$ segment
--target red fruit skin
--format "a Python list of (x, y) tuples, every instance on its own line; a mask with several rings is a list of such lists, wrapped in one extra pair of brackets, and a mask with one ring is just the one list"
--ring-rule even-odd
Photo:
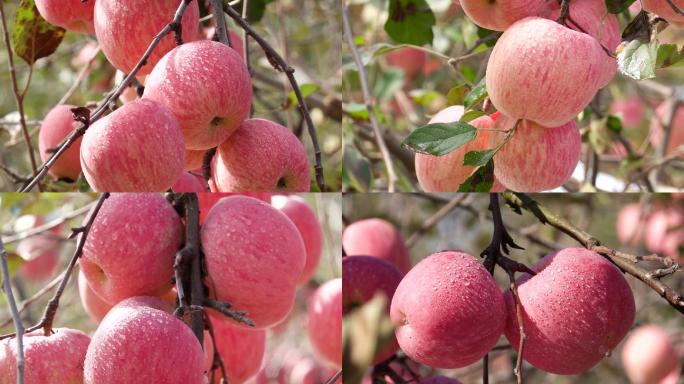
[(619, 241), (624, 244), (634, 247), (643, 244), (645, 232), (645, 225), (648, 219), (648, 215), (644, 212), (642, 216), (642, 206), (638, 203), (626, 204), (621, 208), (617, 216), (616, 223), (616, 230)]
[(402, 273), (406, 273), (411, 267), (409, 252), (400, 233), (396, 230), (392, 224), (384, 220), (376, 218), (372, 218), (355, 222), (348, 226), (343, 232), (342, 241), (343, 247), (347, 255), (366, 255), (381, 258), (395, 265)]
[[(531, 121), (522, 120), (511, 138), (494, 156), (494, 176), (508, 189), (519, 192), (539, 192), (556, 188), (564, 184), (571, 176), (580, 159), (581, 151), (581, 136), (574, 120), (558, 127), (550, 128), (541, 126)], [(515, 126), (516, 120), (503, 115), (497, 120), (496, 127), (509, 129)]]
[(303, 271), (298, 280), (298, 285), (300, 286), (307, 283), (314, 274), (318, 265), (322, 251), (323, 241), (323, 233), (317, 217), (313, 210), (305, 200), (298, 196), (274, 196), (272, 199), (272, 205), (277, 208), (289, 218), (297, 228), (304, 242), (306, 253), (306, 263)]
[(503, 114), (514, 118), (531, 120), (548, 127), (558, 127), (574, 119), (589, 103), (605, 79), (605, 53), (596, 39), (588, 35), (565, 27), (554, 21), (541, 18), (530, 17), (519, 21), (506, 30), (496, 43), (488, 62), (486, 73), (486, 84), (489, 96), (494, 106)]
[(80, 0), (36, 0), (35, 4), (40, 14), (48, 23), (59, 26), (67, 30), (91, 35), (95, 35), (94, 22), (94, 14), (95, 0), (90, 0), (84, 3)]
[(307, 153), (303, 145), (292, 132), (280, 125), (264, 119), (250, 119), (243, 122), (238, 130), (219, 146), (213, 164), (213, 178), (218, 192), (249, 192), (272, 191), (308, 192), (310, 188), (310, 165)]
[(250, 76), (245, 63), (236, 51), (221, 43), (209, 40), (201, 40), (181, 45), (166, 54), (157, 64), (147, 78), (143, 97), (160, 102), (173, 112), (182, 129), (186, 147), (192, 150), (204, 150), (218, 146), (237, 130), (240, 125), (248, 116), (252, 99), (252, 85)]
[[(201, 346), (190, 327), (171, 314), (154, 307), (164, 305), (160, 300), (152, 298), (133, 298), (142, 300), (126, 300), (113, 308), (105, 317), (94, 334), (87, 351), (84, 366), (83, 384), (96, 384), (135, 383), (204, 384), (205, 380), (204, 370), (205, 356)], [(149, 299), (153, 299), (153, 306), (145, 305)]]
[(424, 51), (419, 49), (408, 47), (404, 47), (387, 53), (386, 56), (387, 62), (390, 67), (398, 68), (403, 70), (405, 75), (408, 80), (415, 78), (420, 74), (427, 60), (427, 53)]
[(316, 291), (310, 301), (308, 307), (308, 335), (316, 355), (328, 364), (338, 368), (342, 368), (342, 279), (338, 278), (329, 281), (320, 286)]
[(196, 176), (188, 172), (183, 172), (181, 175), (171, 187), (172, 191), (177, 193), (186, 192), (208, 192), (208, 188), (204, 182), (204, 179), (198, 176)]
[[(123, 2), (119, 0), (97, 0), (95, 3), (94, 22), (97, 39), (105, 55), (112, 65), (125, 73), (130, 73), (144, 53), (152, 40), (172, 19), (180, 3), (174, 0), (140, 0)], [(197, 2), (190, 2), (181, 20), (183, 41), (187, 43), (196, 38), (199, 22), (199, 8)], [(138, 76), (147, 75), (161, 58), (168, 52), (176, 47), (174, 33), (165, 36), (157, 46), (144, 66), (139, 71)]]
[[(274, 325), (286, 317), (293, 308), (297, 280), (301, 274), (306, 260), (304, 243), (294, 224), (282, 213), (268, 204), (253, 198), (242, 196), (233, 196), (222, 199), (212, 207), (200, 231), (201, 244), (206, 258), (206, 265), (208, 272), (207, 283), (212, 298), (231, 303), (234, 309), (247, 311), (250, 319), (254, 321), (256, 328), (264, 328)], [(248, 327), (242, 323), (234, 322), (237, 326)]]
[(162, 295), (171, 289), (170, 277), (173, 276), (173, 265), (176, 253), (183, 243), (183, 228), (180, 217), (161, 194), (142, 193), (138, 194), (127, 193), (125, 194), (112, 194), (103, 204), (87, 236), (80, 261), (81, 270), (85, 276), (89, 285), (98, 296), (109, 303), (116, 303), (128, 297), (146, 295)]
[(506, 314), (502, 295), (493, 278), (475, 258), (463, 252), (457, 251), (446, 251), (434, 254), (424, 259), (408, 272), (398, 286), (391, 303), (390, 314), (395, 327), (395, 333), (401, 349), (413, 360), (437, 368), (460, 368), (471, 364), (480, 359), (494, 346), (501, 335), (506, 321)]
[(207, 192), (203, 193), (197, 193), (199, 203), (200, 215), (200, 224), (202, 224), (205, 220), (212, 207), (221, 199), (225, 197), (236, 196), (247, 196), (252, 197), (267, 203), (270, 203), (271, 199), (271, 194), (266, 192), (262, 193), (210, 193)]
[[(343, 286), (343, 313), (347, 314), (350, 310), (369, 301), (378, 293), (382, 293), (387, 300), (387, 313), (389, 317), (389, 305), (403, 275), (394, 265), (380, 258), (367, 256), (346, 256), (342, 262)], [(398, 347), (397, 341), (395, 337), (389, 344), (377, 352), (373, 362), (377, 364), (387, 359), (397, 351)]]
[(420, 381), (419, 384), (462, 384), (459, 380), (442, 376), (432, 376), (434, 377), (427, 378)]
[[(73, 116), (70, 110), (77, 107), (70, 105), (58, 105), (51, 110), (45, 117), (41, 126), (39, 134), (39, 149), (41, 160), (44, 162), (48, 160), (52, 154), (47, 150), (57, 148), (62, 142), (75, 128)], [(81, 172), (80, 155), (80, 148), (83, 137), (81, 137), (74, 142), (59, 158), (50, 168), (48, 172), (54, 177), (58, 179), (66, 178), (75, 181), (79, 176)]]
[[(228, 379), (230, 383), (240, 384), (257, 374), (261, 366), (264, 355), (266, 342), (266, 331), (234, 326), (226, 317), (220, 314), (212, 314), (210, 318), (211, 323), (214, 328), (215, 342), (215, 346), (222, 357), (227, 373)], [(215, 376), (215, 383), (219, 384), (221, 380), (220, 374)]]
[(623, 366), (628, 377), (632, 383), (641, 384), (675, 384), (679, 376), (680, 359), (670, 337), (666, 331), (658, 325), (652, 324), (639, 327), (630, 334), (623, 345), (621, 356)]
[(504, 31), (517, 21), (530, 16), (536, 16), (544, 4), (544, 0), (504, 0), (500, 1), (482, 0), (461, 0), (460, 4), (467, 16), (477, 25), (487, 29), (499, 31)]
[(95, 122), (85, 133), (81, 147), (81, 164), (86, 180), (95, 191), (120, 192), (159, 192), (168, 190), (183, 172), (184, 164), (184, 147), (182, 134), (179, 126), (172, 113), (162, 105), (152, 100), (142, 99), (130, 102), (108, 115)]
[[(583, 248), (567, 248), (545, 256), (531, 268), (538, 273), (532, 277), (525, 273), (516, 280), (519, 299), (522, 306), (526, 338), (523, 358), (532, 365), (547, 372), (563, 375), (579, 374), (591, 368), (611, 352), (627, 333), (635, 318), (635, 303), (631, 290), (619, 269), (598, 254)], [(519, 345), (519, 327), (511, 294), (509, 290), (504, 295), (508, 315), (508, 319), (504, 333), (515, 350)]]
[(60, 246), (59, 241), (49, 235), (37, 235), (21, 240), (17, 246), (16, 252), (25, 262), (20, 266), (18, 271), (22, 277), (30, 281), (39, 281), (47, 279), (53, 276), (57, 270), (59, 262), (59, 250)]
[(644, 103), (639, 96), (632, 96), (628, 98), (614, 101), (611, 106), (611, 113), (620, 116), (622, 119), (622, 127), (630, 129), (639, 127), (643, 121), (646, 113)]
[(78, 288), (82, 306), (86, 312), (96, 323), (100, 323), (112, 307), (113, 305), (108, 303), (99, 297), (89, 286), (84, 274), (79, 271), (78, 276)]
[[(25, 362), (24, 379), (27, 384), (39, 383), (66, 384), (81, 383), (83, 379), (83, 366), (87, 348), (90, 342), (90, 337), (81, 331), (65, 328), (53, 328), (53, 334), (46, 338), (42, 329), (25, 334), (23, 338), (23, 346)], [(17, 346), (17, 338), (0, 340), (0, 384), (17, 384), (17, 368), (16, 364)]]
[[(671, 103), (665, 102), (659, 105), (656, 109), (656, 116), (651, 121), (650, 127), (651, 131), (650, 141), (652, 146), (658, 151), (664, 139), (662, 122), (667, 120), (671, 107)], [(684, 108), (680, 106), (676, 112), (673, 121), (670, 136), (666, 150), (667, 155), (673, 154), (679, 146), (684, 146)]]
[(665, 207), (654, 212), (650, 215), (646, 224), (646, 229), (645, 238), (646, 248), (653, 252), (659, 253), (664, 251), (665, 247), (665, 240), (670, 232), (672, 232), (684, 225), (684, 209), (677, 207)]

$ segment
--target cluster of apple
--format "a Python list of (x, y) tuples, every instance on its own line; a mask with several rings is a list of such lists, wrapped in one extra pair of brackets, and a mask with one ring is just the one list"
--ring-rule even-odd
[(637, 203), (627, 204), (619, 211), (616, 221), (616, 230), (618, 239), (624, 244), (634, 247), (643, 246), (650, 251), (668, 256), (678, 263), (684, 244), (684, 207), (676, 201), (669, 203), (656, 202), (650, 207)]
[[(442, 251), (429, 256), (411, 268), (409, 254), (398, 231), (388, 222), (378, 219), (365, 219), (349, 225), (343, 235), (343, 246), (347, 256), (343, 260), (344, 314), (368, 301), (377, 293), (383, 293), (391, 302), (386, 310), (395, 326), (396, 339), (376, 351), (374, 364), (385, 361), (400, 349), (413, 361), (435, 368), (452, 369), (467, 366), (481, 359), (492, 349), (503, 334), (516, 351), (520, 345), (520, 332), (514, 297), (510, 291), (502, 292), (493, 278), (476, 258), (462, 251)], [(619, 269), (600, 255), (583, 248), (566, 248), (546, 255), (531, 267), (536, 275), (523, 274), (516, 280), (517, 292), (526, 337), (523, 359), (541, 370), (555, 374), (572, 375), (587, 371), (612, 352), (629, 331), (635, 318), (635, 302), (631, 289)], [(454, 383), (453, 379), (432, 378), (421, 383)], [(676, 360), (676, 354), (669, 357), (667, 361)], [(638, 352), (624, 352), (633, 356)]]
[[(112, 194), (105, 200), (91, 227), (83, 247), (78, 284), (81, 301), (86, 311), (99, 325), (92, 338), (81, 331), (65, 328), (54, 329), (54, 334), (45, 337), (41, 329), (25, 336), (26, 383), (112, 383), (116, 382), (177, 383), (204, 383), (213, 367), (215, 349), (221, 354), (230, 383), (242, 383), (259, 373), (264, 358), (267, 330), (286, 320), (293, 307), (297, 288), (307, 283), (315, 272), (322, 250), (322, 229), (311, 207), (301, 197), (263, 194), (230, 196), (208, 193), (199, 194), (201, 248), (205, 257), (206, 277), (204, 282), (208, 298), (232, 304), (232, 309), (246, 312), (254, 328), (211, 309), (206, 310), (214, 335), (213, 341), (206, 330), (202, 347), (188, 325), (172, 314), (178, 300), (173, 281), (175, 255), (184, 244), (184, 221), (163, 195), (152, 193)], [(341, 368), (341, 279), (334, 279), (317, 288), (308, 305), (309, 337), (322, 366)], [(6, 339), (0, 345), (0, 384), (16, 382), (16, 340)]]
[[(304, 145), (287, 128), (268, 120), (257, 118), (248, 118), (252, 101), (252, 84), (237, 34), (231, 34), (235, 49), (207, 38), (200, 30), (198, 3), (194, 1), (189, 3), (181, 22), (183, 45), (176, 46), (173, 33), (163, 38), (137, 74), (137, 78), (145, 85), (143, 97), (128, 102), (114, 112), (92, 124), (83, 137), (74, 143), (49, 170), (53, 177), (74, 180), (82, 173), (95, 191), (164, 191), (175, 185), (175, 192), (202, 192), (207, 190), (205, 181), (192, 176), (188, 170), (200, 174), (205, 151), (216, 147), (217, 151), (211, 163), (212, 176), (208, 186), (215, 192), (272, 191), (308, 191), (310, 187), (310, 164)], [(49, 22), (72, 31), (96, 35), (99, 45), (110, 63), (125, 74), (131, 72), (155, 36), (172, 20), (180, 2), (93, 0), (83, 1), (37, 0), (36, 4), (42, 16)], [(43, 162), (51, 156), (50, 150), (58, 146), (75, 127), (70, 105), (58, 105), (45, 117), (39, 136), (39, 148)]]

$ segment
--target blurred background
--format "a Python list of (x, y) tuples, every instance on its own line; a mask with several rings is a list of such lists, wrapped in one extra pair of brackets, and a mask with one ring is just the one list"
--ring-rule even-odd
[[(343, 199), (344, 226), (369, 218), (380, 218), (388, 221), (400, 232), (410, 253), (412, 265), (432, 254), (444, 250), (461, 250), (476, 257), (485, 249), (491, 240), (493, 225), (488, 207), (490, 197), (486, 194), (346, 194)], [(608, 247), (637, 255), (647, 255), (653, 252), (669, 256), (681, 263), (684, 250), (684, 196), (663, 194), (531, 194), (533, 198), (553, 213), (592, 235)], [(528, 211), (517, 214), (501, 201), (501, 209), (505, 225), (516, 243), (525, 249), (510, 252), (510, 258), (530, 266), (553, 249), (582, 246), (567, 235), (541, 222)], [(629, 275), (624, 274), (636, 300), (636, 319), (634, 325), (656, 324), (665, 329), (678, 352), (679, 361), (684, 361), (684, 317), (648, 286)], [(572, 376), (560, 376), (547, 373), (525, 363), (523, 367), (525, 383), (629, 383), (620, 359), (623, 341), (610, 355), (584, 374)], [(514, 383), (515, 353), (509, 348), (490, 353), (490, 383)], [(410, 364), (423, 378), (438, 374), (457, 378), (463, 383), (482, 383), (482, 361), (458, 370), (435, 370), (408, 360)], [(684, 274), (681, 270), (661, 280), (680, 293), (684, 292)], [(495, 271), (495, 279), (502, 290), (508, 289), (508, 275), (498, 266)], [(650, 270), (663, 267), (660, 263), (640, 262), (641, 267)], [(454, 208), (436, 214), (453, 199), (460, 201)], [(497, 345), (509, 345), (508, 341), (502, 336)], [(432, 226), (423, 226), (439, 216)], [(368, 331), (351, 329), (351, 333)], [(343, 237), (345, 245), (349, 239)], [(370, 235), (367, 241), (374, 241)]]
[[(253, 27), (295, 70), (295, 77), (307, 99), (322, 151), (325, 180), (329, 190), (340, 190), (342, 158), (340, 75), (341, 36), (340, 9), (335, 0), (286, 0), (252, 2), (252, 7), (263, 9), (263, 13), (253, 17)], [(96, 38), (68, 31), (56, 52), (35, 62), (31, 71), (27, 63), (15, 55), (14, 59), (20, 91), (30, 81), (23, 103), (30, 134), (38, 161), (38, 131), (41, 121), (50, 109), (59, 103), (83, 106), (102, 101), (123, 77), (116, 77), (116, 71), (98, 48)], [(253, 75), (255, 116), (272, 120), (292, 129), (304, 144), (313, 166), (313, 147), (297, 108), (296, 100), (285, 75), (273, 69), (259, 46), (251, 39), (250, 51)], [(17, 186), (7, 171), (1, 171), (4, 167), (22, 177), (30, 174), (31, 166), (21, 130), (16, 102), (12, 92), (6, 48), (3, 43), (0, 55), (0, 125), (0, 191), (15, 191)], [(49, 184), (48, 191), (61, 191), (88, 190), (85, 182), (74, 183), (54, 182)], [(15, 11), (19, 2), (3, 2), (10, 33), (14, 23)], [(226, 17), (230, 29), (242, 36), (242, 30)], [(204, 1), (200, 1), (201, 17), (208, 14)], [(210, 28), (212, 20), (205, 20), (203, 25)]]
[[(410, 132), (424, 125), (439, 111), (451, 105), (463, 105), (465, 97), (483, 78), (491, 49), (500, 33), (477, 27), (464, 13), (456, 0), (426, 0), (435, 18), (431, 39), (426, 37), (430, 29), (427, 15), (406, 20), (409, 29), (401, 43), (411, 39), (429, 41), (420, 45), (401, 44), (391, 37), (388, 19), (388, 2), (377, 0), (353, 0), (348, 2), (354, 41), (363, 60), (383, 137), (388, 148), (397, 177), (396, 188), (400, 191), (421, 191), (415, 175), (413, 152), (399, 145)], [(680, 62), (672, 66), (658, 66), (654, 79), (636, 81), (619, 74), (602, 90), (580, 116), (579, 123), (583, 141), (581, 160), (571, 178), (559, 191), (606, 191), (611, 192), (648, 190), (644, 176), (648, 179), (654, 190), (665, 192), (684, 188), (684, 167), (682, 146), (684, 142), (684, 108), (680, 106), (667, 147), (659, 148), (664, 138), (656, 124), (652, 130), (652, 121), (664, 119), (665, 111), (655, 112), (684, 80)], [(345, 151), (345, 191), (388, 191), (387, 171), (370, 124), (361, 89), (358, 70), (346, 43), (342, 51)], [(684, 30), (670, 27), (658, 34), (659, 43), (681, 45), (684, 41)], [(629, 10), (617, 15), (622, 31), (640, 10), (640, 1), (635, 1)]]
[[(97, 194), (65, 193), (2, 193), (0, 197), (0, 229), (9, 257), (13, 289), (20, 309), (24, 307), (22, 314), (25, 327), (34, 324), (41, 318), (47, 302), (52, 296), (60, 280), (59, 276), (65, 269), (76, 247), (76, 240), (66, 240), (71, 228), (80, 226), (97, 199)], [(262, 369), (252, 383), (301, 383), (304, 375), (309, 374), (310, 384), (323, 383), (335, 374), (336, 370), (327, 366), (312, 350), (306, 326), (308, 301), (318, 286), (327, 281), (341, 276), (341, 197), (337, 194), (300, 194), (314, 211), (319, 221), (323, 236), (323, 250), (315, 275), (309, 282), (298, 289), (294, 309), (286, 320), (268, 330), (266, 350)], [(61, 299), (55, 322), (55, 327), (69, 327), (92, 334), (98, 325), (85, 311), (81, 303), (77, 281), (78, 271), (77, 266)], [(14, 330), (5, 295), (0, 293), (0, 334), (10, 333)], [(36, 236), (18, 240), (31, 228), (52, 223), (61, 223)]]

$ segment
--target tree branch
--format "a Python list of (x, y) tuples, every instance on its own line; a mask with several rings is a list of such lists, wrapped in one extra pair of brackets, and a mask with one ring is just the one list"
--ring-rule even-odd
[(12, 316), (17, 337), (17, 355), (16, 359), (17, 373), (17, 384), (24, 384), (24, 358), (23, 341), (24, 329), (22, 323), (21, 316), (17, 308), (16, 302), (13, 294), (9, 272), (8, 260), (8, 256), (1, 238), (0, 239), (0, 262), (2, 270), (3, 289), (7, 298)]

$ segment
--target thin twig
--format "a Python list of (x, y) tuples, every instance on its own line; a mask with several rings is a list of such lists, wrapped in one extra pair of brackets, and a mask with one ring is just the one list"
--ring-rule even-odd
[(2, 267), (3, 284), (3, 288), (9, 304), (13, 322), (14, 322), (15, 332), (17, 336), (17, 354), (16, 358), (17, 374), (17, 384), (24, 384), (24, 359), (23, 340), (24, 330), (21, 319), (12, 290), (9, 272), (8, 260), (8, 256), (1, 238), (0, 239), (0, 263)]
[(220, 368), (223, 382), (228, 383), (227, 373), (225, 367), (222, 357), (218, 351), (217, 344), (215, 340), (215, 336), (213, 326), (207, 313), (205, 311), (204, 316), (204, 323), (207, 330), (212, 341), (214, 348), (214, 353), (212, 358), (211, 383), (216, 383), (213, 376), (216, 368)]
[(215, 25), (215, 37), (218, 38), (218, 41), (226, 45), (231, 46), (230, 39), (229, 41), (228, 34), (225, 19), (224, 13), (220, 11), (222, 8), (222, 0), (211, 0), (211, 6), (214, 11), (213, 13)]
[[(64, 276), (64, 272), (56, 277), (32, 296), (22, 301), (19, 305), (19, 314), (23, 313), (27, 308), (37, 300), (54, 289), (59, 283)], [(10, 318), (0, 324), (0, 329), (6, 327), (14, 320)]]
[(187, 7), (192, 0), (182, 0), (176, 12), (172, 21), (168, 24), (154, 37), (143, 55), (131, 71), (111, 93), (102, 101), (91, 115), (87, 124), (83, 124), (70, 133), (67, 137), (45, 163), (41, 165), (37, 174), (19, 191), (24, 192), (28, 192), (34, 188), (58, 159), (76, 140), (84, 134), (90, 124), (102, 117), (112, 101), (117, 99), (121, 94), (129, 85), (142, 67), (147, 64), (149, 58), (154, 50), (164, 37), (173, 31), (175, 32), (177, 41), (181, 39), (180, 29), (182, 17)]
[(41, 234), (54, 228), (62, 224), (67, 221), (86, 213), (91, 209), (95, 202), (91, 202), (52, 221), (29, 230), (5, 237), (5, 243), (8, 244)]
[[(19, 114), (22, 131), (32, 167), (33, 175), (37, 175), (37, 164), (33, 147), (26, 123), (23, 102), (23, 96), (19, 91), (18, 82), (16, 76), (16, 70), (14, 65), (12, 49), (10, 43), (9, 33), (6, 22), (3, 3), (0, 1), (0, 17), (2, 20), (2, 24), (5, 44), (7, 50), (9, 70), (11, 79), (12, 87)], [(39, 184), (38, 188), (42, 193), (42, 188)]]
[(74, 94), (81, 84), (89, 74), (100, 50), (100, 47), (98, 46), (92, 56), (86, 64), (80, 71), (78, 75), (76, 80), (69, 89), (63, 96), (57, 104), (57, 105), (61, 105), (66, 103), (70, 97)]
[(315, 163), (314, 167), (316, 183), (321, 192), (326, 192), (327, 190), (324, 179), (321, 152), (315, 128), (306, 101), (296, 80), (294, 74), (294, 69), (288, 65), (285, 61), (272, 46), (255, 31), (249, 24), (228, 2), (224, 1), (224, 12), (228, 14), (251, 38), (255, 40), (265, 53), (270, 64), (277, 70), (285, 73), (298, 101), (298, 107), (306, 122), (308, 133), (311, 139), (314, 152)]
[(408, 238), (405, 243), (407, 248), (412, 248), (415, 244), (426, 232), (449, 214), (449, 213), (460, 205), (469, 196), (465, 194), (458, 194), (431, 216), (422, 223), (421, 227)]
[(359, 72), (359, 77), (362, 89), (365, 104), (369, 114), (369, 118), (374, 132), (378, 147), (381, 153), (387, 170), (388, 178), (388, 192), (394, 192), (395, 188), (396, 176), (393, 163), (380, 129), (368, 83), (367, 75), (362, 61), (354, 42), (353, 35), (349, 21), (347, 0), (343, 0), (343, 6), (342, 13), (343, 19), (344, 35)]
[(342, 375), (342, 369), (340, 369), (330, 378), (324, 383), (326, 384), (334, 384)]
[(519, 327), (520, 338), (517, 358), (514, 372), (517, 378), (517, 384), (523, 384), (523, 372), (522, 365), (523, 359), (524, 343), (527, 336), (526, 335), (524, 327), (524, 319), (522, 313), (522, 306), (519, 298), (515, 280), (514, 272), (510, 271), (507, 271), (509, 278), (511, 292), (515, 307), (516, 317)]

